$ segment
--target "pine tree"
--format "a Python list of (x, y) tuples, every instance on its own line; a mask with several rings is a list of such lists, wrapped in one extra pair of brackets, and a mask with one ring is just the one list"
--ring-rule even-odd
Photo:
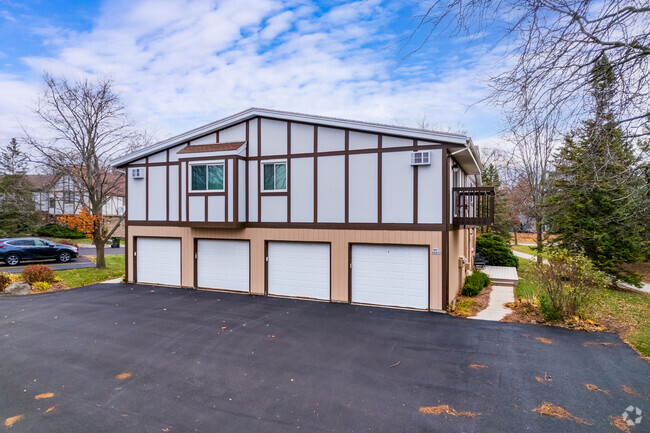
[(489, 164), (482, 172), (482, 181), (484, 186), (494, 187), (495, 191), (494, 225), (488, 230), (503, 238), (506, 242), (510, 242), (510, 232), (511, 222), (508, 213), (507, 198), (504, 191), (501, 187), (501, 183), (498, 171), (493, 164)]
[(37, 215), (32, 195), (32, 186), (26, 175), (27, 158), (18, 146), (17, 139), (13, 138), (4, 150), (0, 151), (0, 236), (14, 236), (31, 234), (37, 222)]
[(617, 126), (611, 109), (616, 87), (616, 76), (605, 54), (596, 61), (591, 75), (593, 107), (593, 118), (584, 121), (581, 128), (565, 140), (565, 146), (559, 151), (555, 185), (556, 190), (549, 200), (550, 213), (549, 221), (551, 232), (558, 235), (556, 242), (565, 249), (583, 253), (595, 263), (599, 268), (615, 278), (633, 284), (639, 284), (640, 276), (625, 269), (622, 265), (643, 260), (647, 251), (644, 221), (647, 217), (640, 207), (638, 197), (642, 192), (644, 183), (640, 173), (640, 168), (630, 143), (625, 140), (621, 131)]

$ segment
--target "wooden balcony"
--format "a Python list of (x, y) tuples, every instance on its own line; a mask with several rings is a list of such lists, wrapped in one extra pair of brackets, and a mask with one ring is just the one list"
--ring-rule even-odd
[(456, 187), (452, 189), (453, 196), (452, 201), (453, 211), (453, 215), (452, 224), (457, 225), (484, 226), (494, 224), (495, 193), (493, 187)]

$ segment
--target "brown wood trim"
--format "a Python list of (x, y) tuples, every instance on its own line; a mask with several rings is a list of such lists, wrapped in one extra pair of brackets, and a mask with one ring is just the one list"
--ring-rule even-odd
[(442, 210), (443, 208), (442, 223), (447, 225), (449, 222), (450, 209), (449, 198), (449, 177), (448, 156), (448, 152), (445, 150), (443, 150), (442, 155), (442, 170), (441, 168), (442, 175)]
[(345, 173), (344, 178), (344, 186), (345, 190), (344, 194), (344, 198), (345, 214), (344, 219), (345, 223), (349, 223), (349, 160), (349, 130), (345, 130), (345, 163), (344, 169)]
[(268, 297), (268, 278), (269, 274), (268, 269), (268, 244), (269, 240), (265, 240), (264, 243), (264, 295)]
[(198, 259), (198, 238), (194, 238), (193, 241), (193, 260), (194, 264), (193, 269), (193, 286), (194, 288), (198, 288), (198, 265), (197, 267)]
[(133, 258), (132, 256), (133, 263), (133, 282), (136, 283), (138, 282), (137, 275), (137, 237), (133, 237)]
[(449, 301), (449, 270), (450, 266), (449, 259), (449, 216), (450, 212), (449, 201), (449, 181), (448, 152), (445, 148), (442, 152), (442, 189), (443, 187), (442, 195), (443, 203), (442, 208), (443, 212), (442, 219), (442, 223), (447, 228), (442, 231), (442, 252), (441, 256), (442, 262), (442, 309), (446, 311)]
[[(262, 210), (261, 187), (262, 183), (261, 174), (261, 160), (258, 159), (257, 162), (257, 215), (257, 221), (260, 222), (262, 221)], [(261, 119), (259, 116), (257, 119), (257, 156), (260, 157), (261, 155)]]
[(207, 222), (208, 222), (208, 195), (205, 195), (204, 198), (204, 221)]
[(239, 222), (239, 160), (233, 160), (233, 222)]
[[(196, 162), (206, 161), (208, 163), (217, 160), (238, 159), (243, 160), (248, 159), (242, 155), (234, 154), (227, 154), (225, 155), (221, 155), (203, 156), (197, 157), (179, 158), (183, 161)], [(250, 157), (251, 161), (257, 157)]]
[[(166, 221), (170, 221), (170, 169), (170, 165), (168, 164), (166, 166)], [(166, 157), (168, 163), (169, 162), (169, 149), (167, 149), (166, 153)]]
[(126, 282), (129, 282), (129, 258), (133, 259), (129, 256), (131, 250), (129, 246), (130, 246), (129, 233), (128, 202), (128, 187), (129, 181), (128, 181), (130, 173), (127, 168), (125, 179), (125, 199), (124, 203), (125, 211), (124, 217), (125, 231), (125, 278)]
[[(212, 238), (194, 237), (194, 287), (197, 289), (206, 290), (210, 290), (229, 293), (252, 294), (252, 266), (251, 243), (250, 239), (217, 238)], [(249, 251), (249, 263), (248, 267), (249, 271), (249, 290), (246, 292), (235, 290), (202, 287), (198, 285), (198, 268), (197, 264), (198, 260), (198, 242), (203, 240), (204, 241), (232, 241), (247, 242)]]
[(287, 204), (287, 222), (291, 222), (291, 180), (292, 176), (290, 175), (291, 169), (291, 122), (287, 120), (287, 159), (286, 174)]
[[(249, 154), (250, 141), (249, 136), (250, 132), (249, 129), (250, 127), (249, 122), (247, 119), (245, 128), (246, 138), (246, 149), (245, 172), (245, 201), (246, 199), (245, 208), (245, 221), (248, 222), (249, 220), (249, 160), (248, 162)], [(250, 279), (249, 284), (250, 286)]]
[(349, 242), (348, 243), (348, 265), (347, 269), (348, 275), (348, 288), (347, 293), (348, 291), (348, 304), (352, 304), (352, 247), (353, 243)]
[(260, 192), (260, 195), (263, 196), (288, 196), (288, 192), (286, 191), (280, 191), (276, 192), (272, 191), (268, 191), (264, 192)]
[[(335, 156), (342, 156), (347, 154), (351, 155), (362, 154), (383, 153), (408, 152), (426, 150), (448, 149), (451, 146), (441, 145), (434, 145), (432, 146), (420, 146), (416, 147), (412, 146), (396, 147), (390, 147), (388, 148), (382, 147), (366, 149), (343, 150), (320, 152), (315, 151), (306, 153), (295, 153), (290, 155), (291, 158), (306, 158), (313, 157), (316, 155), (320, 157)], [(278, 154), (276, 155), (252, 156), (247, 159), (251, 160), (282, 159), (289, 157), (287, 154)], [(227, 155), (226, 157), (230, 157), (234, 155)], [(203, 157), (199, 159), (207, 159)]]
[[(145, 188), (146, 189), (145, 194), (145, 220), (149, 220), (149, 166), (145, 166), (145, 179), (146, 183)], [(148, 157), (147, 160), (148, 162)]]
[(186, 180), (185, 187), (186, 185), (185, 196), (186, 196), (185, 221), (188, 222), (190, 221), (189, 214), (189, 199), (190, 195), (189, 174), (189, 164), (186, 160), (185, 165), (186, 176)]
[(216, 140), (218, 144), (220, 140), (220, 130), (217, 130), (215, 134), (216, 136)]
[(377, 154), (378, 166), (378, 181), (377, 185), (378, 197), (378, 202), (377, 219), (378, 223), (382, 223), (382, 209), (383, 205), (382, 200), (383, 195), (382, 186), (383, 182), (382, 175), (382, 150), (381, 152), (382, 146), (382, 141), (383, 137), (380, 133), (378, 136), (378, 150)]
[[(229, 184), (228, 178), (229, 172), (228, 166), (230, 161), (226, 160), (224, 164), (224, 188), (225, 196), (224, 213), (225, 211), (224, 217), (224, 221), (229, 222), (228, 219), (228, 208), (229, 202), (228, 198)], [(233, 191), (234, 193), (234, 189), (233, 187)], [(233, 163), (234, 165), (234, 160)]]
[(318, 125), (314, 125), (314, 152), (312, 156), (314, 165), (313, 172), (313, 204), (314, 208), (313, 213), (313, 217), (314, 223), (318, 223), (318, 160), (317, 156), (318, 140)]
[(293, 222), (291, 223), (275, 222), (251, 222), (247, 223), (243, 222), (208, 222), (192, 221), (188, 222), (184, 221), (180, 222), (174, 221), (131, 221), (129, 225), (136, 226), (158, 226), (181, 227), (201, 227), (224, 228), (243, 228), (247, 227), (254, 228), (305, 229), (349, 230), (383, 230), (428, 231), (441, 231), (451, 229), (447, 225), (441, 224), (423, 224), (401, 223), (384, 223), (380, 224), (374, 223), (304, 223)]
[(209, 192), (193, 192), (187, 194), (190, 196), (225, 196), (227, 192), (223, 191), (211, 191)]
[(178, 222), (182, 221), (182, 165), (180, 161), (179, 160), (177, 164), (178, 172)]
[(129, 164), (128, 167), (131, 168), (141, 168), (149, 166), (150, 167), (159, 167), (173, 165), (177, 163), (176, 161), (171, 161), (173, 162), (153, 162), (149, 163)]

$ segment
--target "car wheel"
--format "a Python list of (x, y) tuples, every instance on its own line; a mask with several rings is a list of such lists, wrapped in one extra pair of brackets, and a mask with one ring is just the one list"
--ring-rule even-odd
[(66, 263), (70, 261), (72, 257), (72, 256), (70, 253), (66, 252), (61, 252), (57, 257), (57, 259), (59, 262)]
[(10, 266), (16, 266), (20, 263), (21, 259), (17, 254), (10, 254), (5, 257), (5, 263)]

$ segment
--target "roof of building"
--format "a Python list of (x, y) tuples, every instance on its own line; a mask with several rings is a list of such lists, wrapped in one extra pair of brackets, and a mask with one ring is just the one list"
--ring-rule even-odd
[(246, 141), (240, 141), (238, 142), (216, 143), (212, 144), (188, 145), (176, 153), (183, 154), (200, 153), (209, 152), (230, 151), (239, 149)]
[(314, 123), (324, 126), (353, 129), (360, 131), (413, 138), (457, 145), (461, 147), (466, 147), (480, 171), (480, 164), (477, 153), (471, 142), (470, 138), (465, 135), (452, 133), (438, 132), (399, 126), (314, 115), (258, 108), (252, 108), (191, 130), (115, 159), (112, 162), (113, 166), (120, 167), (134, 161), (192, 140), (255, 117), (261, 117), (279, 120), (285, 120), (306, 123)]

